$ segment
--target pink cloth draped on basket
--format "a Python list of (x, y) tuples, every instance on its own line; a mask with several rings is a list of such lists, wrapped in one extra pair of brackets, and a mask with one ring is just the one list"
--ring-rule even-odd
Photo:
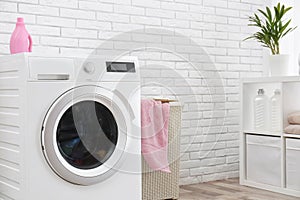
[(163, 103), (159, 101), (149, 100), (141, 100), (141, 115), (142, 137), (142, 153), (145, 160), (151, 169), (169, 173), (171, 172), (169, 168), (168, 157), (168, 125), (169, 121), (170, 105), (167, 103)]

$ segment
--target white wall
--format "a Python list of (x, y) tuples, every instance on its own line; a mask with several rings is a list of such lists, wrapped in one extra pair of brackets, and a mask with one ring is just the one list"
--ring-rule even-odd
[[(247, 17), (263, 5), (266, 1), (260, 0), (115, 0), (0, 0), (0, 54), (9, 54), (9, 41), (17, 16), (23, 16), (34, 41), (34, 52), (49, 54), (84, 54), (88, 53), (105, 54), (117, 54), (126, 53), (138, 56), (142, 65), (143, 91), (144, 96), (162, 95), (167, 96), (172, 96), (180, 100), (184, 106), (183, 112), (181, 144), (182, 148), (181, 167), (181, 183), (186, 184), (221, 179), (238, 176), (239, 103), (239, 77), (261, 76), (262, 66), (262, 48), (255, 42), (241, 42), (253, 30), (247, 26), (248, 21)], [(93, 50), (98, 46), (97, 52)]]

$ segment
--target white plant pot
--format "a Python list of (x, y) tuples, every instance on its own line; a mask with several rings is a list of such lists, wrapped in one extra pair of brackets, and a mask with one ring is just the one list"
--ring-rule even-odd
[(290, 70), (289, 62), (290, 56), (286, 54), (281, 54), (279, 55), (271, 55), (270, 54), (269, 59), (270, 75), (273, 76), (287, 76), (292, 75), (291, 68)]

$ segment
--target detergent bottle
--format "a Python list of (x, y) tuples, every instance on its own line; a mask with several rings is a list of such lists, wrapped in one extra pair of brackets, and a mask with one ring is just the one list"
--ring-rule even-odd
[(14, 54), (24, 52), (31, 52), (32, 50), (32, 39), (25, 27), (24, 20), (23, 18), (17, 18), (16, 28), (15, 29), (11, 37), (10, 42), (10, 50), (11, 54)]

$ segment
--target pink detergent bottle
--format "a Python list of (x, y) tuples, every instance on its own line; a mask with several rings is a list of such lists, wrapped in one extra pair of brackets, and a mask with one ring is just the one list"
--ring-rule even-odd
[(32, 39), (30, 35), (28, 33), (25, 27), (24, 20), (23, 18), (17, 18), (16, 28), (15, 29), (11, 37), (10, 42), (10, 48), (11, 54), (14, 54), (24, 52), (31, 52), (32, 50)]

